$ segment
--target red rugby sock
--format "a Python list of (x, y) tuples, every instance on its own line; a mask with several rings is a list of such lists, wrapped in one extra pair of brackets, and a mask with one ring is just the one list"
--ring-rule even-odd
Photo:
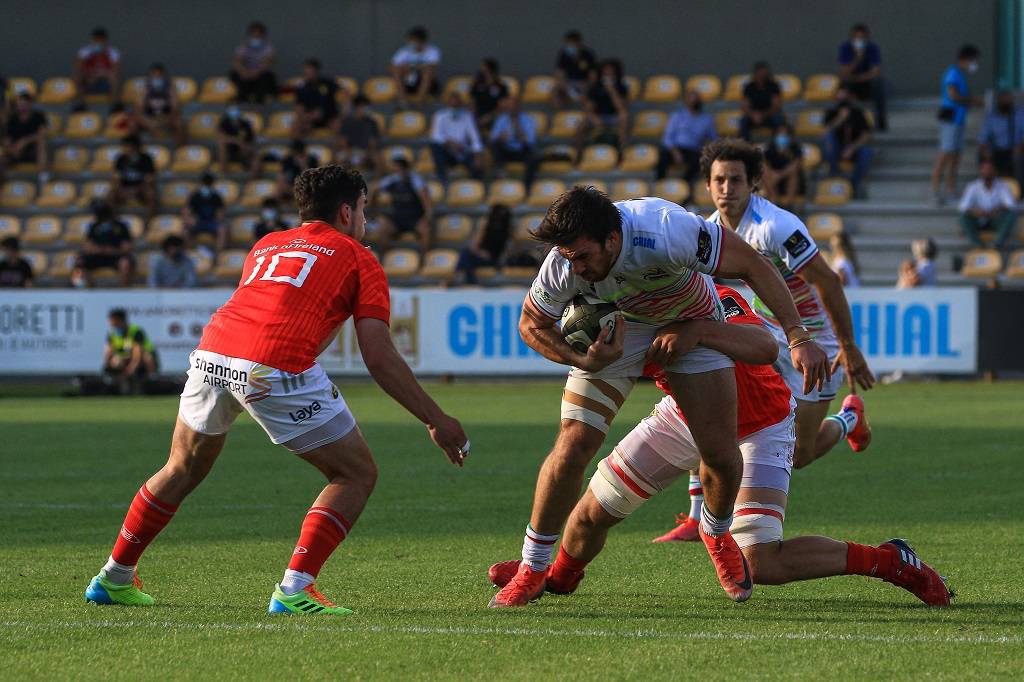
[(112, 559), (118, 563), (127, 566), (135, 566), (148, 545), (171, 520), (178, 507), (159, 500), (143, 485), (137, 493), (131, 504), (118, 537), (111, 553)]
[(892, 565), (892, 556), (890, 552), (874, 547), (855, 543), (847, 542), (848, 548), (846, 574), (853, 575), (862, 575), (883, 578), (888, 574)]
[(315, 578), (330, 555), (345, 537), (352, 526), (338, 511), (328, 507), (312, 507), (308, 512), (303, 522), (299, 539), (287, 569), (309, 574)]
[(568, 554), (562, 547), (560, 547), (555, 561), (549, 569), (548, 580), (556, 584), (567, 584), (572, 582), (579, 573), (581, 573), (590, 562), (577, 559)]

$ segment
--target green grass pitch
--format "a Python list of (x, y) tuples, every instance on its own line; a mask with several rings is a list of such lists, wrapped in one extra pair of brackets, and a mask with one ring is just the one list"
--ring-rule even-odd
[[(473, 441), (473, 454), (464, 471), (453, 468), (429, 442), (423, 428), (373, 386), (341, 384), (380, 464), (381, 479), (362, 519), (325, 567), (317, 586), (357, 614), (343, 619), (269, 617), (264, 609), (285, 566), (305, 510), (321, 486), (319, 473), (269, 442), (248, 416), (239, 419), (217, 466), (142, 560), (141, 573), (158, 605), (148, 609), (86, 606), (81, 593), (106, 558), (128, 502), (143, 480), (163, 463), (176, 408), (175, 398), (71, 400), (41, 397), (0, 399), (0, 607), (2, 679), (581, 679), (883, 679), (1017, 677), (1024, 673), (1024, 384), (939, 383), (884, 386), (867, 395), (875, 440), (869, 452), (855, 456), (844, 443), (819, 463), (794, 474), (786, 535), (816, 533), (873, 544), (905, 536), (958, 592), (951, 609), (928, 609), (903, 591), (875, 580), (851, 576), (755, 590), (752, 600), (739, 606), (725, 599), (701, 545), (651, 545), (688, 503), (685, 482), (654, 500), (615, 530), (575, 596), (545, 598), (525, 609), (492, 611), (484, 608), (493, 592), (485, 577), (489, 563), (518, 556), (537, 469), (555, 433), (561, 388), (556, 382), (460, 384), (430, 387), (441, 403), (462, 420)], [(602, 453), (652, 407), (657, 391), (644, 384), (629, 398)]]

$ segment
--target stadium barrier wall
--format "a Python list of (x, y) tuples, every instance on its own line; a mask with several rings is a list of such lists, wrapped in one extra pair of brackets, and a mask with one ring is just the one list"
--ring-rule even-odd
[[(187, 355), (195, 346), (210, 315), (232, 294), (229, 289), (95, 291), (53, 290), (9, 290), (0, 297), (0, 375), (54, 375), (96, 372), (100, 367), (109, 309), (125, 307), (130, 320), (144, 328), (159, 350), (163, 372), (172, 374), (187, 367)], [(524, 290), (518, 289), (445, 290), (392, 288), (392, 331), (397, 347), (417, 373), (428, 375), (559, 375), (566, 369), (539, 356), (523, 343), (517, 331)], [(899, 290), (887, 288), (848, 289), (857, 339), (875, 372), (972, 373), (978, 369), (978, 291), (972, 288), (946, 288)], [(350, 322), (319, 359), (328, 372), (339, 375), (365, 374)]]

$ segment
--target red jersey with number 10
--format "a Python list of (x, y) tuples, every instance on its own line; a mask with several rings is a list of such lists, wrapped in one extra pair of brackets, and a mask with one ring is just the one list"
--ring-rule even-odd
[(388, 282), (382, 268), (368, 248), (323, 222), (313, 221), (294, 229), (269, 234), (257, 242), (246, 258), (240, 283), (228, 302), (217, 310), (204, 330), (198, 349), (249, 360), (292, 373), (298, 373), (308, 369), (342, 324), (350, 317), (380, 319), (389, 324), (390, 306)]

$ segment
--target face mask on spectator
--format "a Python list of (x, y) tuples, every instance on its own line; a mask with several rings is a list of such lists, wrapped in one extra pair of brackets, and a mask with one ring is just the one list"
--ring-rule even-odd
[(784, 134), (780, 134), (775, 137), (775, 142), (777, 147), (781, 148), (785, 148), (789, 146), (791, 140), (789, 136)]
[(574, 45), (567, 45), (564, 47), (564, 51), (568, 56), (573, 57), (578, 54), (578, 48)]
[(967, 65), (967, 69), (968, 73), (973, 74), (977, 72), (978, 68), (978, 63), (976, 62), (971, 62)]
[(852, 42), (853, 48), (858, 51), (862, 51), (866, 46), (866, 40), (862, 38), (855, 38)]
[(266, 208), (261, 210), (261, 216), (264, 221), (271, 222), (276, 221), (278, 215), (276, 210), (271, 208)]
[(165, 80), (161, 77), (155, 77), (151, 79), (153, 87), (158, 89), (163, 87)]
[(259, 37), (250, 37), (248, 40), (248, 44), (250, 48), (257, 49), (263, 46), (263, 39)]
[(240, 110), (236, 106), (232, 106), (226, 109), (226, 115), (232, 119), (237, 119), (240, 115)]
[(212, 192), (212, 188), (204, 185), (199, 188), (200, 193), (204, 196), (210, 196)]

